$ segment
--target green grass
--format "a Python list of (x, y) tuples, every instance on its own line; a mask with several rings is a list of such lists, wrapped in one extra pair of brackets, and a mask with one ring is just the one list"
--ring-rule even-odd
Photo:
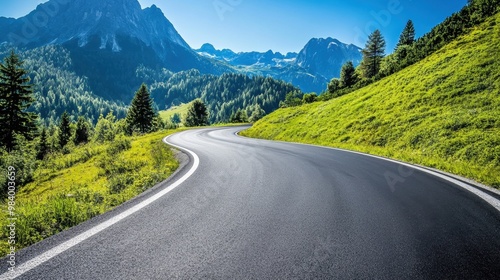
[(188, 104), (183, 104), (169, 108), (168, 110), (160, 111), (159, 114), (162, 119), (166, 121), (170, 120), (170, 119), (173, 115), (177, 113), (181, 115), (181, 119), (184, 120), (188, 110), (190, 103), (186, 103)]
[(420, 62), (378, 82), (342, 97), (321, 103), (319, 102), (299, 107), (280, 109), (256, 123), (253, 127), (241, 134), (251, 137), (316, 144), (360, 151), (407, 161), (440, 169), (474, 179), (480, 182), (499, 188), (500, 183), (500, 15), (499, 13), (467, 35), (462, 37)]
[[(157, 183), (167, 178), (178, 168), (178, 163), (171, 149), (161, 141), (165, 136), (179, 130), (170, 130), (142, 136), (117, 138), (113, 143), (99, 144), (91, 143), (74, 149), (70, 154), (51, 157), (37, 170), (34, 176), (34, 181), (22, 187), (16, 197), (16, 206), (15, 211), (17, 215), (16, 230), (16, 249), (18, 250), (112, 209), (118, 205), (136, 196)], [(1, 230), (0, 235), (0, 255), (4, 256), (8, 253), (7, 230)], [(8, 222), (7, 217), (7, 206), (4, 201), (1, 206), (3, 210), (0, 214), (1, 226), (5, 229)]]

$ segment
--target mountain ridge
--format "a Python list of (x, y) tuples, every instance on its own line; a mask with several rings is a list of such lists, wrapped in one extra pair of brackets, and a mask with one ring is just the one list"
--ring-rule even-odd
[(327, 84), (331, 79), (340, 77), (340, 72), (342, 65), (348, 61), (352, 61), (356, 67), (362, 60), (361, 48), (351, 44), (345, 44), (336, 39), (329, 37), (327, 38), (313, 38), (309, 40), (302, 50), (298, 52), (290, 52), (285, 55), (279, 52), (274, 52), (271, 50), (264, 52), (241, 52), (237, 53), (229, 49), (218, 50), (212, 44), (208, 43), (203, 44), (200, 49), (194, 50), (199, 54), (206, 57), (228, 63), (241, 72), (256, 73), (291, 82), (300, 87), (303, 91), (320, 93), (325, 90)]

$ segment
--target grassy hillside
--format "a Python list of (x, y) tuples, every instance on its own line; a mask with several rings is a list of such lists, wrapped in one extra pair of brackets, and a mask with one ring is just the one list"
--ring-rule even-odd
[[(169, 147), (162, 142), (162, 138), (175, 131), (159, 132), (143, 136), (126, 138), (122, 136), (111, 143), (101, 144), (92, 143), (76, 148), (69, 154), (53, 156), (44, 162), (36, 171), (32, 182), (22, 187), (16, 195), (15, 204), (15, 212), (17, 216), (16, 229), (16, 250), (25, 247), (112, 209), (116, 206), (132, 198), (171, 175), (178, 168), (178, 163)], [(0, 257), (8, 253), (9, 246), (7, 243), (8, 231), (0, 231)], [(4, 229), (8, 223), (8, 211), (0, 211), (0, 224)], [(7, 199), (0, 204), (2, 209), (7, 209)]]
[(184, 121), (185, 117), (187, 114), (187, 113), (189, 106), (192, 103), (188, 103), (186, 104), (180, 104), (182, 105), (172, 107), (167, 110), (161, 111), (159, 113), (160, 117), (165, 121), (169, 121), (174, 114), (180, 114), (182, 121)]
[(280, 109), (258, 122), (242, 135), (253, 137), (316, 144), (350, 149), (394, 158), (437, 168), (465, 176), (496, 187), (500, 186), (500, 15), (499, 13), (467, 35), (463, 36), (422, 61), (378, 82), (337, 99), (322, 103), (315, 103), (299, 107)]

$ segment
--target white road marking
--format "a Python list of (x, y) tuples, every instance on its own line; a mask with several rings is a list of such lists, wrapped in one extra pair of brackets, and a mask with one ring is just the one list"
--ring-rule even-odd
[(239, 131), (234, 134), (240, 138), (256, 140), (265, 141), (276, 142), (288, 144), (294, 144), (334, 150), (352, 153), (370, 157), (379, 159), (391, 162), (418, 170), (423, 172), (445, 180), (470, 192), (476, 195), (488, 203), (492, 206), (497, 210), (500, 211), (500, 200), (475, 187), (471, 185), (458, 180), (454, 178), (431, 170), (408, 163), (379, 156), (360, 152), (337, 148), (304, 143), (294, 142), (289, 142), (277, 140), (270, 140), (254, 138), (246, 137), (239, 135)]
[(73, 238), (47, 251), (16, 267), (14, 271), (9, 271), (0, 275), (0, 279), (14, 279), (33, 269), (42, 264), (80, 243), (108, 228), (114, 225), (122, 220), (139, 211), (157, 200), (173, 190), (187, 180), (197, 169), (199, 165), (199, 157), (193, 152), (185, 148), (183, 148), (168, 142), (167, 140), (170, 136), (163, 139), (165, 143), (185, 151), (189, 153), (194, 158), (194, 163), (190, 170), (181, 178), (163, 190), (133, 207), (101, 223)]

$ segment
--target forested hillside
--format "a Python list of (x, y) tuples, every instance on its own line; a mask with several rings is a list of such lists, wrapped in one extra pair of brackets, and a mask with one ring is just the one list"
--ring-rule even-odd
[(220, 76), (210, 75), (203, 75), (197, 70), (193, 70), (181, 72), (171, 75), (166, 71), (161, 75), (147, 71), (142, 68), (141, 73), (145, 75), (144, 79), (150, 81), (156, 78), (169, 78), (164, 82), (154, 82), (151, 86), (151, 93), (156, 103), (160, 109), (167, 109), (172, 106), (178, 105), (182, 103), (187, 103), (200, 97), (207, 105), (210, 115), (209, 119), (211, 123), (228, 122), (231, 115), (239, 110), (245, 110), (249, 116), (256, 105), (260, 106), (266, 113), (270, 113), (278, 108), (280, 103), (289, 92), (299, 91), (299, 89), (288, 83), (267, 77), (251, 77), (241, 74), (224, 74)]
[[(71, 69), (72, 63), (69, 53), (65, 48), (59, 46), (52, 45), (18, 53), (24, 61), (24, 67), (27, 71), (33, 85), (35, 101), (32, 106), (31, 110), (37, 113), (39, 113), (45, 124), (56, 123), (60, 115), (65, 111), (74, 116), (84, 116), (91, 120), (95, 123), (100, 114), (106, 115), (112, 111), (120, 118), (126, 116), (126, 108), (124, 104), (103, 99), (93, 94), (89, 87), (87, 78), (76, 75)], [(5, 57), (10, 52), (10, 48), (4, 46), (0, 48), (0, 58)]]
[[(189, 102), (200, 97), (206, 104), (209, 110), (211, 123), (228, 122), (231, 114), (239, 110), (247, 110), (249, 115), (257, 103), (267, 113), (274, 111), (287, 93), (299, 90), (290, 84), (270, 78), (258, 77), (249, 77), (243, 74), (203, 75), (197, 70), (192, 70), (175, 73), (165, 69), (152, 69), (141, 65), (136, 70), (134, 79), (150, 86), (157, 110), (163, 110), (175, 105)], [(106, 116), (111, 110), (118, 119), (125, 117), (128, 108), (124, 103), (128, 104), (132, 98), (133, 93), (123, 92), (125, 102), (118, 100), (107, 100), (94, 94), (89, 85), (89, 78), (76, 75), (72, 70), (73, 64), (69, 51), (62, 46), (51, 45), (19, 53), (33, 85), (35, 101), (30, 110), (40, 114), (41, 120), (46, 125), (57, 123), (61, 114), (66, 111), (72, 116), (84, 116), (95, 124), (101, 114)], [(6, 56), (10, 50), (4, 46), (0, 48), (0, 58)]]

